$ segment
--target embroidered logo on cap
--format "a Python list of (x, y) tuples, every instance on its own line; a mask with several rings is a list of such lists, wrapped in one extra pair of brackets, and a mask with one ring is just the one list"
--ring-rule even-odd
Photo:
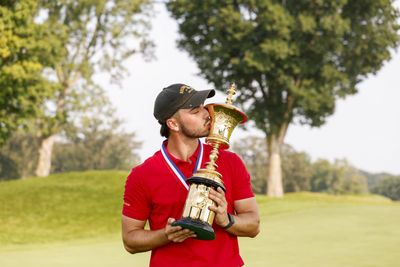
[(180, 87), (179, 92), (180, 94), (184, 94), (186, 92), (190, 94), (194, 89), (189, 86), (185, 85), (184, 85)]

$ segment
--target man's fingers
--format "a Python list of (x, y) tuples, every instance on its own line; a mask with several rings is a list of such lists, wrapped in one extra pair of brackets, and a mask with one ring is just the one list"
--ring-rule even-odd
[(212, 196), (210, 193), (209, 198), (212, 200), (216, 203), (218, 207), (222, 207), (224, 210), (227, 206), (227, 203), (223, 195), (218, 196), (213, 194)]
[(225, 191), (220, 187), (218, 187), (217, 190), (220, 194), (225, 195)]
[(168, 218), (166, 227), (165, 228), (165, 234), (168, 240), (172, 241), (176, 240), (176, 237), (179, 237), (182, 233), (182, 231), (184, 232), (183, 233), (187, 233), (185, 230), (187, 229), (182, 230), (181, 226), (173, 226), (172, 223), (176, 221), (175, 220), (174, 218)]
[(226, 208), (225, 208), (221, 206), (210, 206), (209, 209), (210, 210), (216, 213), (216, 214), (220, 214), (222, 215), (226, 213)]
[(167, 237), (170, 241), (177, 242), (181, 242), (191, 237), (196, 237), (196, 235), (191, 230), (187, 229), (183, 229), (179, 226), (175, 226), (177, 227), (170, 227), (167, 231)]
[(214, 195), (218, 197), (220, 197), (224, 196), (224, 191), (220, 188), (218, 188), (217, 191), (213, 189), (210, 190), (210, 195)]
[(190, 233), (184, 234), (179, 235), (173, 238), (172, 241), (175, 242), (182, 242), (187, 239), (190, 238), (194, 238), (197, 236), (192, 232), (190, 230)]
[(166, 233), (168, 235), (174, 234), (182, 230), (182, 227), (180, 226), (169, 226), (168, 228), (167, 226)]

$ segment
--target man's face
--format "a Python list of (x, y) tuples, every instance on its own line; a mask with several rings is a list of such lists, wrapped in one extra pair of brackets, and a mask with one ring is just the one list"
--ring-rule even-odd
[(185, 136), (191, 138), (197, 138), (204, 137), (208, 136), (210, 129), (211, 124), (211, 120), (207, 109), (202, 105), (196, 108), (188, 109), (180, 109), (174, 116), (179, 126), (180, 132)]

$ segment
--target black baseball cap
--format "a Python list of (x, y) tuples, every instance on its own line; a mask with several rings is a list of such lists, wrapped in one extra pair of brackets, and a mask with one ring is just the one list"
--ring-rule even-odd
[(173, 84), (163, 89), (158, 95), (155, 101), (153, 114), (160, 124), (162, 124), (168, 119), (176, 112), (180, 109), (189, 108), (194, 108), (204, 104), (205, 100), (215, 95), (215, 89), (204, 90), (198, 91), (187, 85), (179, 83)]

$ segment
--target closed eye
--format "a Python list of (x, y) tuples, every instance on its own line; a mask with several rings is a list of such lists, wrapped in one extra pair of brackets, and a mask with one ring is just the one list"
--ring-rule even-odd
[(190, 111), (191, 114), (195, 114), (199, 112), (199, 107), (194, 107), (196, 108), (192, 108)]

